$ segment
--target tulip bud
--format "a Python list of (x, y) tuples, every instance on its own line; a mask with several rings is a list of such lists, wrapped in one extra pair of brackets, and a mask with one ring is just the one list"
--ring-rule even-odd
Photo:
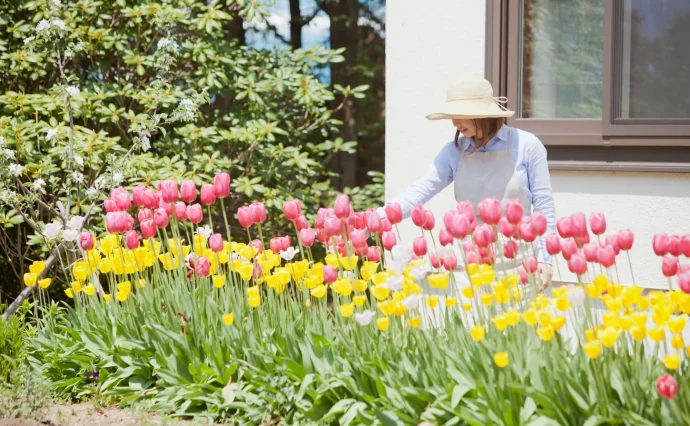
[(561, 242), (561, 252), (563, 256), (566, 261), (570, 260), (572, 255), (578, 251), (577, 243), (572, 239), (570, 238)]
[(521, 202), (517, 199), (516, 199), (506, 201), (506, 218), (509, 223), (516, 225), (520, 222), (523, 216), (524, 212)]
[(160, 208), (155, 210), (154, 217), (154, 223), (155, 221), (157, 227), (160, 228), (164, 228), (168, 226), (169, 222), (169, 217), (165, 210), (165, 209)]
[(590, 216), (590, 227), (592, 231), (595, 235), (603, 235), (606, 231), (606, 222), (605, 217), (603, 213), (592, 213)]
[(477, 226), (472, 234), (473, 240), (478, 247), (485, 247), (489, 245), (493, 240), (493, 235), (492, 230), (490, 226), (486, 224), (482, 224)]
[(309, 227), (307, 220), (305, 216), (300, 214), (295, 220), (295, 224), (298, 231), (300, 231)]
[(418, 256), (422, 256), (426, 255), (427, 251), (427, 244), (426, 239), (422, 236), (415, 238), (413, 242), (413, 249), (414, 253)]
[(367, 251), (366, 256), (369, 261), (375, 262), (379, 262), (381, 258), (381, 251), (380, 247), (376, 246), (371, 246), (366, 249), (368, 250)]
[(327, 265), (323, 267), (323, 273), (324, 283), (327, 284), (331, 284), (337, 280), (337, 273), (336, 269), (332, 266), (331, 265)]
[(385, 218), (381, 218), (381, 223), (379, 231), (379, 235), (381, 235), (385, 232), (389, 232), (392, 231), (392, 225), (388, 219), (384, 217)]
[(187, 203), (191, 203), (195, 201), (197, 197), (197, 190), (196, 186), (194, 182), (190, 180), (184, 180), (181, 184), (181, 192), (183, 200)]
[(681, 239), (679, 243), (679, 249), (681, 254), (689, 258), (690, 258), (690, 235), (686, 235), (681, 238)]
[(485, 224), (492, 225), (497, 225), (501, 217), (502, 211), (500, 202), (497, 198), (493, 197), (484, 199), (478, 204), (478, 210), (480, 218)]
[(435, 225), (435, 219), (433, 213), (430, 211), (426, 210), (425, 213), (425, 221), (422, 227), (424, 230), (431, 231), (434, 229)]
[(214, 253), (217, 253), (222, 251), (224, 247), (224, 243), (221, 234), (217, 233), (215, 233), (210, 237), (208, 241), (209, 247)]
[(413, 222), (416, 226), (420, 227), (424, 226), (424, 225), (426, 221), (426, 215), (423, 206), (419, 205), (417, 205), (412, 209), (411, 213), (411, 217)]
[(384, 232), (382, 236), (382, 244), (385, 250), (390, 251), (393, 249), (393, 248), (397, 243), (396, 237), (394, 233), (389, 231), (388, 232)]
[(522, 260), (522, 265), (525, 269), (527, 271), (532, 274), (536, 272), (538, 268), (538, 263), (537, 259), (533, 257), (530, 257)]
[(250, 207), (247, 206), (243, 206), (238, 209), (237, 214), (237, 218), (242, 227), (246, 228), (250, 227), (253, 223), (252, 215)]
[(656, 384), (657, 390), (660, 396), (666, 399), (671, 400), (675, 397), (678, 392), (678, 384), (674, 377), (669, 374), (665, 374), (657, 379)]
[(340, 194), (336, 199), (334, 206), (334, 211), (337, 218), (342, 219), (346, 218), (350, 215), (351, 209), (349, 198), (346, 194)]
[(115, 212), (119, 210), (115, 201), (109, 198), (104, 201), (104, 208), (106, 212), (106, 213)]
[(295, 199), (287, 201), (283, 204), (283, 212), (286, 219), (290, 221), (295, 221), (301, 214), (301, 204), (299, 200)]
[(585, 213), (579, 212), (571, 215), (572, 227), (573, 233), (575, 237), (583, 237), (588, 234), (586, 219)]
[(198, 276), (203, 278), (208, 276), (210, 272), (210, 264), (209, 259), (203, 256), (199, 256), (194, 263), (195, 273)]
[(662, 262), (662, 272), (665, 277), (671, 277), (675, 275), (678, 271), (678, 258), (670, 254), (668, 254), (663, 257)]
[(366, 221), (367, 229), (373, 234), (379, 232), (381, 225), (381, 220), (379, 216), (377, 211), (373, 210), (367, 212), (366, 217)]
[(118, 210), (123, 211), (127, 210), (131, 208), (131, 201), (130, 196), (128, 191), (121, 187), (119, 188), (113, 188), (111, 192), (111, 199), (116, 203)]
[(568, 267), (571, 272), (577, 275), (582, 275), (586, 273), (587, 269), (587, 263), (585, 258), (583, 254), (577, 252), (572, 254), (571, 258), (568, 261)]
[(629, 229), (625, 229), (618, 232), (617, 237), (618, 243), (621, 250), (627, 251), (631, 249), (634, 241), (634, 234)]
[(397, 224), (401, 222), (403, 218), (401, 207), (398, 203), (390, 203), (385, 206), (385, 212), (387, 217), (391, 224)]
[(515, 258), (518, 251), (518, 245), (516, 241), (512, 239), (508, 239), (504, 244), (503, 250), (503, 254), (506, 258), (510, 259), (514, 259)]
[(441, 260), (433, 253), (432, 252), (429, 256), (430, 258), (431, 266), (436, 269), (438, 269), (441, 265)]
[(505, 236), (509, 238), (511, 238), (515, 236), (517, 231), (517, 227), (509, 222), (506, 218), (502, 218), (499, 220), (498, 227), (500, 232)]
[(450, 255), (443, 259), (442, 260), (443, 267), (448, 271), (454, 271), (457, 266), (458, 261), (456, 255), (452, 252)]
[(454, 238), (459, 239), (464, 239), (468, 234), (471, 228), (470, 223), (466, 215), (462, 214), (454, 214), (451, 223), (451, 227), (447, 227), (448, 231)]
[(690, 293), (690, 271), (686, 271), (679, 274), (677, 278), (679, 287), (684, 293)]
[(261, 241), (257, 239), (251, 241), (247, 244), (250, 246), (256, 248), (259, 254), (263, 252), (264, 249)]
[(439, 233), (439, 241), (442, 246), (446, 246), (452, 244), (453, 240), (453, 238), (448, 231), (444, 228), (442, 228)]
[(533, 232), (538, 236), (543, 236), (547, 229), (547, 220), (544, 214), (540, 212), (534, 212), (531, 217), (531, 223)]
[(186, 206), (184, 202), (178, 201), (178, 202), (174, 204), (174, 212), (175, 216), (178, 221), (183, 221), (187, 219), (186, 212)]
[(139, 247), (139, 236), (136, 231), (129, 231), (126, 235), (125, 239), (127, 248), (130, 250), (133, 250)]
[(139, 222), (141, 222), (147, 219), (151, 219), (153, 218), (153, 214), (150, 209), (146, 208), (142, 209), (140, 209), (138, 213), (138, 218)]
[(186, 215), (188, 219), (191, 223), (196, 224), (201, 222), (203, 218), (202, 207), (198, 204), (187, 205), (186, 211)]
[(619, 255), (620, 251), (620, 247), (618, 241), (617, 235), (607, 235), (605, 239), (605, 243), (612, 248), (615, 255)]
[(159, 204), (158, 208), (164, 210), (168, 216), (172, 216), (174, 211), (173, 206), (172, 204), (164, 202), (161, 197), (160, 201), (159, 199)]
[(681, 244), (681, 237), (676, 235), (675, 236), (671, 236), (669, 241), (668, 250), (671, 255), (676, 256), (676, 257), (681, 255), (680, 242)]
[(653, 241), (652, 243), (654, 252), (658, 256), (662, 256), (668, 253), (668, 248), (670, 241), (670, 237), (665, 234), (657, 234), (653, 236)]
[(519, 238), (528, 243), (532, 242), (536, 239), (536, 235), (532, 226), (530, 218), (525, 217), (527, 218), (523, 218), (518, 226), (518, 232)]
[(481, 260), (481, 258), (478, 253), (474, 250), (472, 250), (466, 252), (466, 260), (467, 264), (479, 264)]
[(174, 203), (178, 201), (179, 197), (178, 189), (177, 184), (174, 179), (168, 179), (163, 181), (159, 185), (159, 189), (162, 198), (165, 203)]
[(141, 201), (144, 205), (145, 208), (149, 209), (153, 209), (158, 208), (158, 204), (159, 200), (154, 191), (148, 188), (147, 188), (142, 191), (140, 195)]
[(365, 231), (361, 230), (356, 230), (352, 232), (350, 237), (353, 247), (357, 248), (361, 248), (367, 245), (367, 235)]
[(80, 235), (79, 241), (80, 243), (80, 247), (85, 251), (93, 250), (95, 243), (93, 236), (88, 230), (84, 230)]
[(519, 271), (520, 279), (520, 280), (522, 284), (526, 284), (529, 282), (529, 278), (528, 274), (526, 270), (523, 266), (519, 266), (518, 271)]
[(213, 188), (216, 198), (227, 198), (230, 193), (230, 174), (223, 172), (216, 174), (214, 178), (213, 184)]
[(612, 267), (615, 263), (615, 253), (613, 247), (609, 245), (602, 247), (598, 247), (597, 252), (597, 258), (599, 263), (606, 268)]
[(599, 257), (599, 250), (600, 246), (595, 243), (588, 243), (583, 246), (583, 252), (587, 261), (590, 262), (600, 262)]
[(304, 228), (299, 231), (300, 239), (302, 243), (303, 246), (307, 247), (311, 247), (313, 244), (315, 240), (315, 232), (310, 228)]
[(330, 237), (341, 234), (343, 229), (342, 228), (342, 223), (340, 219), (334, 216), (331, 216), (325, 219), (324, 228), (326, 235), (326, 237), (330, 239)]
[(557, 230), (561, 238), (566, 239), (574, 236), (572, 220), (568, 217), (558, 219), (557, 224)]
[(201, 190), (201, 203), (204, 205), (213, 205), (216, 201), (216, 197), (213, 185), (209, 184), (203, 184)]
[(465, 215), (468, 221), (470, 230), (473, 232), (477, 224), (475, 212), (474, 208), (471, 203), (465, 201), (459, 202), (457, 206), (456, 205), (456, 210), (460, 213)]
[(156, 236), (156, 227), (153, 219), (150, 218), (140, 222), (140, 229), (142, 233), (142, 237), (146, 239), (152, 238)]
[(254, 202), (250, 207), (251, 215), (253, 223), (257, 224), (265, 222), (267, 218), (267, 214), (265, 204), (258, 202)]
[(551, 234), (546, 237), (546, 248), (547, 252), (551, 255), (555, 255), (560, 253), (561, 249), (560, 239), (557, 234)]
[(138, 186), (133, 189), (132, 194), (133, 201), (135, 205), (136, 206), (140, 208), (145, 207), (145, 204), (142, 197), (143, 193), (146, 191), (146, 187), (142, 186)]

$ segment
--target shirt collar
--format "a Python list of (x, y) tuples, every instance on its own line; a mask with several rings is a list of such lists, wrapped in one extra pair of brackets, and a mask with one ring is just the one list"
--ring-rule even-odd
[[(504, 124), (499, 130), (495, 136), (486, 144), (486, 147), (495, 143), (499, 141), (508, 142), (510, 130), (508, 126)], [(473, 138), (467, 138), (468, 142), (469, 142), (466, 150), (471, 150), (475, 148), (475, 142)]]

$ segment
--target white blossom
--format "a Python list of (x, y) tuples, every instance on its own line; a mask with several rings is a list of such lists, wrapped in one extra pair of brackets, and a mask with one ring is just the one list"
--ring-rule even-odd
[(124, 178), (122, 172), (118, 171), (113, 174), (112, 181), (115, 186), (119, 185), (123, 182)]
[(375, 316), (375, 313), (371, 310), (366, 310), (358, 314), (357, 312), (355, 315), (355, 319), (360, 325), (365, 326), (371, 323), (371, 322)]
[(79, 232), (75, 230), (69, 229), (67, 229), (63, 231), (62, 236), (63, 240), (68, 242), (72, 241), (76, 241), (79, 237)]
[(281, 258), (288, 262), (292, 260), (299, 251), (299, 250), (293, 247), (287, 247), (289, 248), (283, 251), (280, 251), (280, 254)]
[(4, 156), (8, 159), (12, 160), (15, 159), (15, 152), (11, 150), (6, 148), (2, 151), (1, 151)]
[(9, 165), (9, 171), (13, 176), (17, 177), (21, 175), (23, 170), (23, 166), (14, 163)]
[(94, 182), (94, 188), (97, 190), (99, 190), (103, 188), (103, 184), (105, 180), (105, 176), (99, 176)]
[(204, 237), (206, 239), (207, 239), (213, 234), (213, 230), (207, 225), (206, 226), (197, 228), (196, 233), (197, 234)]
[(57, 7), (61, 6), (61, 0), (53, 0), (53, 4)]
[(411, 269), (410, 274), (415, 280), (420, 280), (427, 276), (428, 269), (427, 265), (418, 265), (416, 266), (415, 266)]
[(157, 45), (159, 50), (174, 53), (178, 50), (178, 44), (173, 40), (167, 38), (163, 38), (158, 41), (158, 45)]
[(98, 192), (97, 188), (91, 187), (86, 190), (86, 196), (90, 198), (93, 198), (97, 196)]
[(395, 274), (401, 275), (405, 270), (407, 265), (407, 262), (402, 260), (395, 259), (387, 263), (386, 267), (387, 266), (389, 270)]
[(142, 135), (140, 139), (141, 147), (143, 151), (148, 151), (150, 148), (150, 142), (149, 138), (145, 135)]
[(85, 181), (85, 178), (83, 174), (78, 171), (74, 170), (76, 171), (73, 171), (72, 176), (73, 180), (78, 183), (81, 184)]
[(185, 257), (185, 264), (188, 269), (194, 269), (192, 265), (196, 259), (196, 254), (192, 252), (193, 253), (191, 253)]
[(52, 240), (56, 239), (62, 229), (62, 224), (56, 221), (46, 225), (43, 234), (47, 239)]
[(413, 293), (406, 298), (402, 301), (402, 305), (408, 310), (411, 310), (418, 309), (421, 301), (421, 297), (419, 294)]
[(410, 258), (410, 250), (411, 252), (409, 245), (399, 244), (392, 248), (391, 252), (393, 256), (396, 260), (403, 261), (408, 261)]
[(402, 285), (404, 281), (404, 276), (394, 275), (392, 276), (391, 276), (385, 281), (384, 285), (392, 291), (392, 292), (399, 291), (402, 289)]
[(578, 307), (582, 306), (585, 300), (585, 294), (582, 288), (576, 287), (568, 292), (568, 297), (570, 302), (573, 307)]
[(453, 255), (453, 250), (452, 246), (448, 245), (446, 246), (442, 246), (437, 248), (437, 255), (439, 259), (447, 259), (452, 253)]
[(74, 86), (69, 86), (65, 88), (65, 89), (69, 96), (74, 97), (79, 97), (80, 95), (80, 90), (78, 87)]
[(5, 189), (5, 190), (0, 191), (0, 202), (3, 202), (8, 204), (12, 204), (16, 199), (16, 193), (10, 190)]
[(37, 25), (35, 29), (36, 33), (41, 33), (50, 29), (51, 24), (46, 19), (42, 19)]
[(85, 49), (85, 46), (81, 40), (79, 42), (72, 46), (71, 51), (75, 53), (82, 51)]
[(83, 167), (84, 163), (84, 161), (82, 157), (77, 155), (75, 155), (74, 158), (75, 163), (80, 167)]
[(31, 36), (24, 39), (24, 45), (30, 44), (31, 43), (35, 40), (35, 36)]
[(57, 136), (58, 132), (58, 128), (56, 127), (48, 130), (46, 134), (46, 141), (49, 141), (53, 139)]
[(67, 228), (71, 230), (80, 230), (83, 224), (84, 218), (81, 216), (73, 216), (67, 223)]
[(56, 27), (60, 30), (65, 31), (67, 31), (67, 27), (64, 22), (60, 19), (56, 18), (52, 20), (51, 24), (55, 27)]
[(32, 184), (32, 189), (36, 191), (40, 191), (45, 185), (45, 181), (43, 179), (39, 178), (40, 179), (36, 179)]

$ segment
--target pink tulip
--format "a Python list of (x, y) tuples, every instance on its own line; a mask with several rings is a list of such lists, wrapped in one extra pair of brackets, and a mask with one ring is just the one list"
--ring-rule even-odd
[(338, 277), (336, 269), (332, 266), (331, 265), (327, 265), (323, 267), (323, 273), (324, 283), (326, 284), (330, 284), (336, 281)]
[(379, 232), (381, 225), (381, 220), (379, 215), (377, 211), (373, 210), (367, 212), (366, 217), (366, 225), (368, 230), (373, 234)]
[(524, 217), (518, 226), (518, 234), (519, 238), (528, 243), (532, 243), (536, 239), (536, 235), (529, 217)]
[(538, 263), (537, 259), (533, 257), (530, 257), (522, 260), (522, 265), (525, 269), (527, 271), (532, 274), (536, 272), (538, 267)]
[(214, 178), (213, 185), (214, 193), (217, 198), (223, 199), (228, 197), (230, 193), (230, 176), (227, 172), (222, 172), (216, 174)]
[(396, 237), (394, 233), (390, 231), (382, 233), (382, 244), (385, 250), (389, 251), (393, 250), (392, 249), (397, 243)]
[(600, 262), (599, 257), (599, 249), (601, 248), (598, 244), (594, 243), (588, 243), (583, 246), (583, 252), (587, 261), (590, 262)]
[(492, 229), (489, 225), (485, 224), (481, 224), (476, 227), (472, 234), (473, 240), (478, 247), (485, 247), (489, 245), (493, 240), (493, 236)]
[(342, 232), (342, 224), (341, 220), (334, 216), (329, 216), (331, 217), (326, 218), (324, 225), (324, 230), (326, 234), (327, 238), (329, 238), (336, 235), (340, 235)]
[(118, 233), (125, 232), (131, 229), (131, 227), (129, 224), (129, 215), (125, 212), (116, 211), (118, 212), (112, 212), (106, 213), (105, 219), (107, 231), (111, 233)]
[(411, 217), (413, 222), (416, 226), (421, 227), (425, 224), (426, 220), (426, 215), (423, 207), (424, 206), (418, 205), (414, 207), (413, 208), (411, 212)]
[(589, 220), (590, 222), (590, 227), (592, 231), (595, 235), (603, 235), (606, 231), (606, 222), (605, 217), (603, 213), (592, 213)]
[(483, 199), (478, 205), (478, 210), (480, 218), (483, 222), (490, 225), (494, 225), (498, 224), (502, 214), (502, 210), (500, 201), (496, 198), (491, 198)]
[(678, 274), (689, 272), (690, 272), (690, 264), (679, 264), (678, 269)]
[(203, 278), (208, 276), (210, 272), (210, 263), (209, 259), (203, 256), (198, 256), (194, 262), (195, 274), (198, 276)]
[(145, 204), (142, 197), (144, 192), (146, 191), (146, 187), (142, 186), (138, 186), (133, 189), (132, 194), (132, 198), (135, 205), (136, 206), (140, 208), (145, 207)]
[(309, 228), (304, 228), (299, 231), (300, 239), (302, 243), (302, 245), (306, 247), (310, 247), (314, 244), (315, 238), (315, 233), (313, 229)]
[(224, 248), (224, 243), (221, 234), (217, 233), (215, 233), (209, 238), (208, 242), (209, 244), (209, 248), (215, 253), (221, 252)]
[(690, 258), (690, 235), (685, 235), (680, 239), (679, 246), (680, 253), (686, 257)]
[(160, 228), (165, 228), (168, 226), (169, 222), (169, 217), (165, 209), (161, 208), (155, 210), (154, 217), (154, 223), (155, 221), (157, 227)]
[(620, 230), (617, 236), (618, 243), (621, 250), (627, 251), (631, 249), (634, 241), (634, 235), (630, 229)]
[(516, 199), (506, 201), (506, 218), (510, 224), (516, 225), (520, 222), (523, 216), (524, 212), (521, 202), (517, 199)]
[(572, 226), (574, 237), (583, 237), (588, 234), (586, 218), (585, 214), (581, 212), (577, 212), (571, 216)]
[(334, 205), (334, 211), (337, 218), (342, 219), (346, 218), (350, 215), (351, 209), (349, 198), (346, 194), (340, 194), (336, 199)]
[(139, 236), (137, 232), (135, 231), (128, 231), (125, 237), (126, 245), (127, 246), (129, 250), (133, 250), (139, 247)]
[(259, 265), (261, 264), (256, 263), (254, 266), (252, 274), (253, 279), (257, 280), (261, 278), (263, 274), (263, 268)]
[(186, 215), (188, 219), (191, 223), (196, 224), (201, 222), (203, 218), (202, 207), (198, 204), (187, 205), (186, 211)]
[(80, 247), (85, 251), (93, 250), (95, 243), (93, 236), (88, 230), (84, 230), (80, 235), (79, 241), (80, 245)]
[(681, 251), (680, 246), (681, 240), (680, 236), (675, 235), (677, 236), (672, 236), (670, 237), (668, 249), (669, 253), (677, 257), (681, 255)]
[(381, 235), (385, 232), (389, 232), (392, 231), (392, 225), (388, 219), (384, 217), (385, 218), (381, 218), (381, 225), (378, 233)]
[(119, 188), (113, 188), (111, 191), (111, 199), (115, 202), (117, 206), (120, 211), (124, 211), (131, 208), (131, 202), (130, 195), (128, 191), (121, 187)]
[[(349, 226), (353, 228), (358, 230), (362, 230), (366, 229), (366, 224), (367, 212), (358, 212), (351, 215), (348, 219)], [(382, 218), (382, 226), (384, 225)]]
[(452, 219), (451, 226), (447, 227), (448, 231), (454, 238), (459, 239), (463, 239), (467, 236), (471, 229), (469, 220), (466, 215), (462, 214), (455, 214)]
[(597, 254), (598, 262), (606, 268), (609, 268), (615, 264), (615, 253), (613, 247), (609, 245), (601, 247), (598, 247)]
[(517, 227), (513, 224), (512, 224), (504, 217), (499, 220), (498, 227), (501, 233), (505, 236), (509, 238), (511, 238), (515, 236), (517, 231)]
[(605, 239), (605, 243), (612, 248), (615, 255), (618, 256), (621, 250), (618, 241), (617, 235), (607, 235)]
[(140, 195), (141, 201), (145, 207), (149, 209), (153, 209), (158, 208), (158, 199), (155, 192), (148, 188), (142, 190)]
[(367, 245), (367, 234), (365, 231), (361, 230), (354, 230), (351, 234), (350, 236), (353, 247), (357, 248), (361, 248)]
[(140, 228), (143, 238), (146, 239), (152, 238), (156, 236), (156, 229), (157, 229), (155, 225), (154, 220), (149, 218), (144, 220), (145, 221), (140, 222)]
[(295, 224), (298, 231), (300, 231), (309, 227), (306, 217), (303, 215), (299, 215), (295, 220)]
[(658, 256), (662, 256), (668, 253), (668, 248), (670, 241), (670, 237), (666, 234), (657, 234), (653, 236), (653, 241), (652, 243), (654, 252)]
[(283, 204), (283, 212), (286, 219), (290, 221), (296, 221), (301, 214), (301, 205), (300, 201), (296, 199), (291, 200), (287, 201)]
[(531, 217), (532, 231), (538, 236), (543, 236), (547, 229), (547, 220), (544, 214), (540, 212), (534, 212)]
[(504, 256), (509, 259), (514, 259), (519, 249), (516, 241), (512, 239), (508, 239), (504, 244), (503, 251)]
[(316, 235), (319, 242), (324, 243), (326, 242), (326, 233), (324, 229), (322, 228), (318, 228), (316, 231)]
[(397, 224), (401, 222), (403, 218), (401, 207), (398, 203), (390, 203), (385, 206), (385, 212), (387, 217), (391, 224)]
[(317, 212), (316, 218), (314, 226), (317, 228), (323, 228), (324, 226), (326, 217), (330, 215), (328, 209), (323, 208), (319, 208)]
[(262, 253), (264, 249), (261, 241), (257, 239), (256, 239), (249, 242), (248, 245), (253, 247), (257, 249), (258, 251), (258, 253)]
[(443, 225), (444, 225), (446, 229), (450, 230), (451, 229), (453, 225), (452, 224), (453, 218), (458, 214), (460, 213), (456, 212), (458, 211), (453, 210), (446, 212), (443, 216)]
[(197, 190), (196, 186), (194, 182), (190, 180), (183, 180), (181, 183), (181, 193), (183, 200), (187, 203), (191, 203), (195, 201), (197, 197)]
[(429, 254), (431, 266), (436, 269), (440, 268), (441, 266), (441, 260), (433, 253), (431, 253)]
[(422, 236), (415, 238), (413, 242), (413, 252), (418, 256), (422, 256), (426, 255), (427, 251), (427, 244), (426, 239)]
[(152, 219), (153, 215), (150, 209), (146, 208), (142, 209), (140, 209), (138, 213), (138, 218), (139, 222), (141, 222), (147, 219)]
[(470, 230), (473, 231), (477, 225), (476, 217), (474, 208), (471, 203), (465, 201), (459, 202), (457, 206), (456, 205), (456, 210), (460, 213), (465, 215), (468, 221)]
[(216, 196), (214, 190), (214, 186), (210, 184), (204, 184), (201, 188), (201, 197), (200, 197), (202, 205), (213, 205), (216, 201)]
[(521, 283), (523, 284), (527, 284), (529, 281), (529, 277), (527, 272), (523, 266), (520, 266), (518, 269), (520, 277)]
[(242, 227), (246, 228), (250, 227), (253, 223), (251, 208), (247, 206), (243, 206), (238, 208), (237, 214), (237, 218)]
[(427, 210), (425, 212), (425, 221), (422, 227), (424, 230), (431, 231), (434, 229), (435, 225), (435, 218), (432, 212)]
[(179, 201), (174, 204), (173, 208), (175, 216), (178, 221), (183, 221), (187, 219), (186, 212), (186, 206), (184, 202)]
[(448, 271), (452, 271), (456, 269), (458, 261), (456, 256), (453, 252), (447, 257), (443, 259), (442, 260), (442, 264), (444, 268)]
[(446, 246), (452, 244), (453, 240), (453, 238), (448, 231), (444, 228), (442, 228), (439, 233), (439, 241), (442, 246)]
[(177, 202), (179, 198), (179, 194), (177, 184), (174, 179), (168, 179), (163, 181), (159, 185), (159, 189), (162, 198), (165, 203), (173, 203)]
[(481, 258), (481, 260), (483, 264), (492, 265), (495, 263), (495, 254), (491, 246), (487, 246), (489, 247), (482, 248), (478, 248), (478, 251)]
[(679, 387), (677, 382), (673, 376), (667, 373), (659, 377), (656, 382), (657, 391), (659, 395), (666, 399), (671, 400), (675, 397), (678, 392)]
[(174, 211), (174, 208), (172, 204), (164, 202), (161, 197), (159, 201), (159, 209), (163, 209), (166, 213), (168, 216), (172, 216)]
[(573, 254), (568, 262), (568, 267), (571, 272), (577, 275), (583, 275), (587, 270), (587, 263), (584, 255), (578, 252)]
[(568, 261), (570, 260), (573, 254), (577, 253), (578, 249), (577, 243), (573, 239), (569, 239), (561, 241), (561, 252), (565, 260)]
[(376, 246), (371, 246), (367, 248), (367, 252), (366, 256), (369, 261), (375, 262), (379, 262), (381, 258), (381, 251), (380, 247)]
[(481, 260), (481, 258), (478, 253), (477, 251), (473, 250), (471, 251), (467, 251), (466, 254), (466, 260), (467, 264), (479, 264)]
[(589, 243), (590, 241), (590, 235), (587, 231), (584, 235), (574, 237), (575, 241), (576, 242), (578, 247), (580, 248), (585, 244)]
[(267, 214), (265, 205), (259, 202), (255, 202), (250, 206), (251, 216), (254, 224), (259, 224), (265, 222), (267, 218)]
[(555, 255), (561, 252), (561, 248), (560, 239), (557, 234), (551, 234), (546, 237), (546, 248), (547, 252), (551, 255)]
[(106, 212), (106, 213), (115, 212), (119, 211), (117, 205), (114, 200), (113, 200), (109, 198), (104, 201), (104, 208)]
[(690, 272), (682, 272), (677, 276), (679, 288), (685, 293), (690, 293)]
[(558, 219), (557, 224), (557, 231), (561, 238), (566, 239), (574, 236), (573, 226), (571, 218), (567, 217)]
[(662, 271), (663, 275), (667, 277), (671, 277), (676, 275), (678, 271), (678, 261), (677, 257), (670, 254), (663, 255), (662, 264)]

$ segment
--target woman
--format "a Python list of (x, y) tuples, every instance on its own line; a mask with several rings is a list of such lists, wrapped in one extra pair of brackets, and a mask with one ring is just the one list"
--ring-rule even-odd
[[(393, 201), (400, 204), (404, 217), (408, 217), (413, 207), (427, 202), (452, 182), (454, 186), (456, 201), (470, 201), (475, 207), (484, 198), (495, 197), (501, 200), (520, 199), (526, 215), (533, 211), (541, 212), (547, 218), (548, 232), (555, 232), (555, 210), (545, 148), (536, 136), (528, 132), (508, 127), (503, 121), (514, 114), (501, 105), (506, 99), (493, 97), (493, 90), (488, 80), (472, 77), (461, 77), (448, 87), (445, 107), (439, 112), (426, 117), (431, 120), (450, 119), (456, 130), (454, 140), (448, 143), (436, 157), (428, 173), (414, 183)], [(538, 252), (540, 292), (548, 285), (552, 276), (552, 258), (545, 250), (544, 243), (541, 239)]]

